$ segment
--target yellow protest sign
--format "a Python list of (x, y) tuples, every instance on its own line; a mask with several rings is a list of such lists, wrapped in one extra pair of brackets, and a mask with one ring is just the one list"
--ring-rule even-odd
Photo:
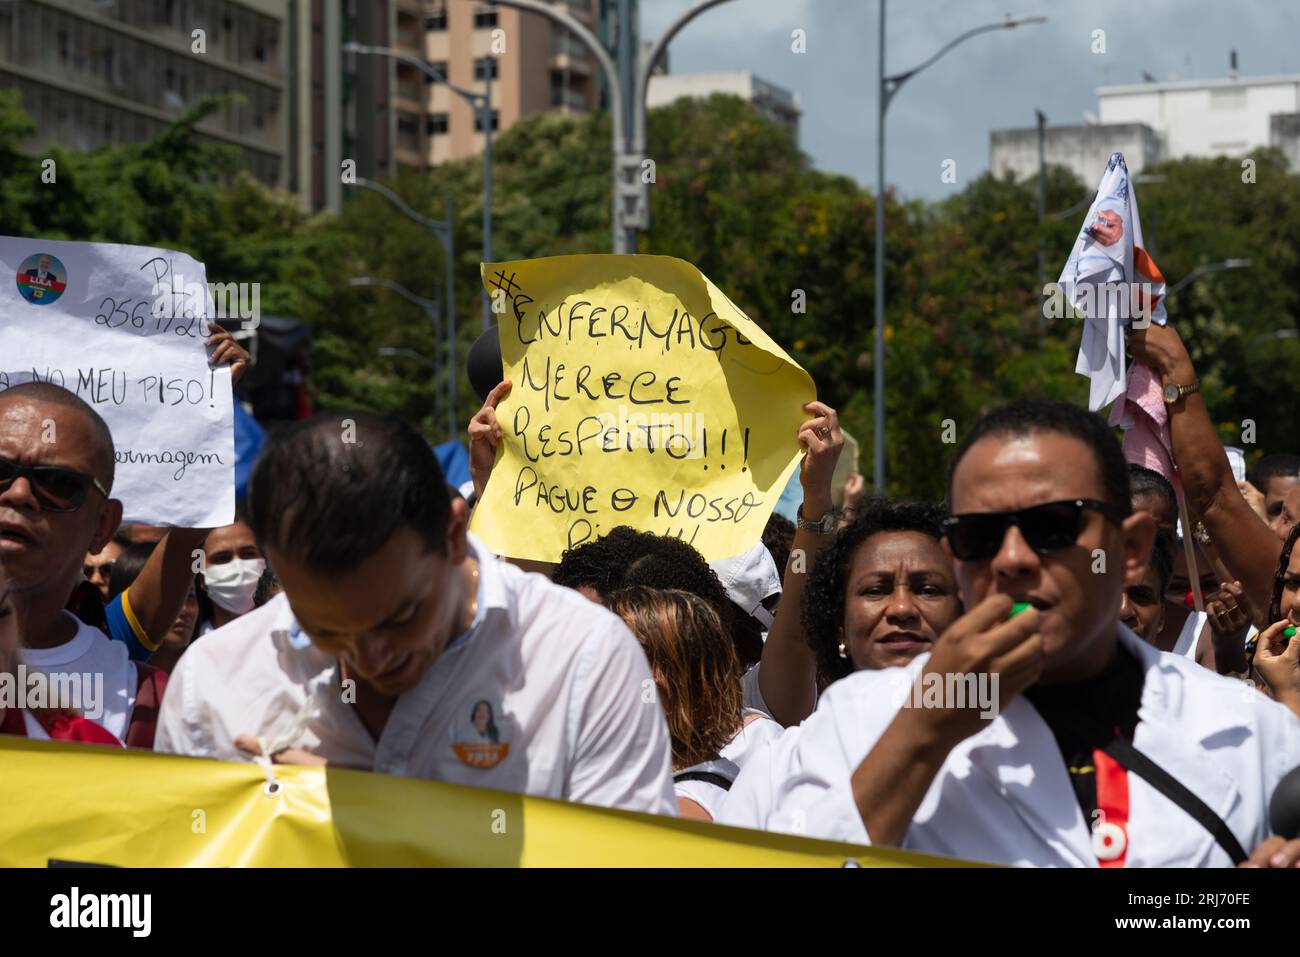
[(556, 562), (564, 550), (600, 536), (619, 525), (684, 538), (711, 561), (740, 554), (758, 541), (771, 510), (802, 456), (796, 436), (816, 389), (807, 373), (697, 269), (678, 258), (643, 255), (581, 255), (481, 265), (481, 273), (497, 319), (505, 375), (514, 385), (497, 410), (504, 442), (471, 528), (493, 551), (509, 557)]
[(97, 746), (0, 737), (0, 866), (46, 867), (51, 860), (120, 866), (299, 867), (356, 866), (800, 867), (817, 866), (954, 866), (964, 862), (927, 855), (780, 835), (406, 778), (315, 767), (277, 766), (278, 787), (272, 792), (257, 765), (164, 755)]

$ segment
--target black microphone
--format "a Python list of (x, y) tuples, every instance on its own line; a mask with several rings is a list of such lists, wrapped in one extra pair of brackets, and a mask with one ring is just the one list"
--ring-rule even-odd
[(1300, 767), (1297, 767), (1284, 776), (1277, 786), (1270, 800), (1269, 809), (1270, 822), (1273, 833), (1290, 840), (1300, 837)]

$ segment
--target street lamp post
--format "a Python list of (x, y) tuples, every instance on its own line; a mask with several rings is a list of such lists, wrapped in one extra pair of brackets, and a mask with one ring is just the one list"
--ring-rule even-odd
[[(1046, 164), (1045, 160), (1046, 116), (1041, 110), (1035, 109), (1036, 118), (1038, 161), (1037, 213), (1039, 230), (1037, 258), (1039, 295), (1042, 296), (1042, 291), (1046, 283), (1046, 261), (1044, 227), (1046, 212)], [(1040, 337), (1045, 331), (1045, 320), (1041, 307), (1039, 313), (1039, 327)]]
[[(632, 83), (633, 71), (627, 61), (633, 54), (630, 43), (620, 43), (620, 57), (627, 69), (620, 71), (599, 39), (561, 5), (552, 5), (541, 0), (495, 0), (496, 4), (542, 15), (563, 26), (585, 45), (598, 62), (610, 91), (613, 167), (612, 213), (612, 248), (615, 253), (634, 253), (638, 249), (640, 233), (649, 227), (649, 186), (642, 174), (646, 141), (646, 98), (651, 72), (671, 40), (688, 23), (700, 14), (729, 0), (699, 0), (667, 28), (641, 66), (638, 79)], [(624, 38), (630, 35), (629, 4), (620, 3), (620, 29)]]
[[(364, 287), (375, 286), (385, 288), (425, 310), (434, 326), (436, 340), (441, 337), (441, 329), (438, 317), (438, 302), (417, 295), (405, 287), (387, 278), (363, 276), (350, 278), (349, 284), (354, 287)], [(447, 391), (447, 408), (449, 437), (455, 438), (458, 433), (456, 402), (456, 392), (454, 387), (455, 373), (455, 365), (448, 365), (448, 379), (452, 382)], [(442, 288), (440, 282), (436, 286), (435, 296), (442, 298)], [(437, 406), (437, 385), (435, 379), (435, 417), (438, 413)], [(455, 355), (448, 350), (451, 357)]]
[(1206, 275), (1215, 272), (1234, 269), (1251, 268), (1252, 262), (1249, 258), (1235, 258), (1199, 266), (1168, 290), (1165, 297), (1167, 303), (1177, 292)]
[(884, 323), (885, 304), (884, 291), (885, 240), (884, 221), (885, 161), (885, 113), (892, 98), (907, 80), (931, 65), (960, 43), (983, 32), (1046, 22), (1046, 17), (1007, 18), (1003, 21), (984, 25), (967, 31), (954, 39), (918, 66), (905, 72), (891, 75), (885, 74), (886, 24), (886, 0), (879, 0), (877, 156), (878, 180), (875, 208), (875, 345), (873, 366), (874, 378), (874, 471), (873, 478), (876, 494), (885, 494), (885, 445), (884, 440), (885, 418)]
[(445, 193), (445, 220), (439, 221), (426, 217), (414, 210), (394, 192), (386, 186), (358, 176), (355, 185), (375, 192), (382, 196), (407, 217), (425, 227), (437, 237), (443, 248), (445, 263), (445, 295), (441, 296), (447, 339), (446, 347), (448, 368), (452, 371), (447, 384), (447, 405), (454, 413), (456, 385), (456, 348), (455, 251), (453, 221), (453, 199), (451, 191)]
[[(485, 136), (484, 155), (483, 261), (493, 262), (492, 239), (492, 216), (493, 200), (492, 163), (491, 66), (486, 72), (485, 90), (482, 94), (454, 84), (425, 61), (392, 48), (366, 45), (351, 41), (342, 44), (343, 52), (388, 56), (417, 68), (436, 83), (442, 83), (469, 103)], [(482, 298), (483, 324), (485, 330), (492, 325), (490, 302), (485, 288)], [(447, 223), (451, 222), (449, 212)]]

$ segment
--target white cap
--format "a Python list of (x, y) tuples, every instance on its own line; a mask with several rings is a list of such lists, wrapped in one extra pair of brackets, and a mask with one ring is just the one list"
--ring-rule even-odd
[(782, 591), (781, 577), (773, 559), (766, 546), (761, 541), (744, 554), (709, 563), (719, 578), (728, 596), (741, 610), (755, 618), (768, 629), (772, 628), (773, 616), (763, 605), (764, 600)]

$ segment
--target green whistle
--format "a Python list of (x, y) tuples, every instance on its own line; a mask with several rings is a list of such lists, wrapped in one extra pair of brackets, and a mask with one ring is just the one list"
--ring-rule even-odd
[(1295, 635), (1297, 630), (1295, 626), (1289, 626), (1284, 629), (1283, 633), (1284, 637), (1289, 639)]
[(1018, 602), (1013, 604), (1013, 608), (1008, 616), (1008, 620), (1015, 617), (1025, 611), (1031, 608), (1031, 603), (1027, 602)]

